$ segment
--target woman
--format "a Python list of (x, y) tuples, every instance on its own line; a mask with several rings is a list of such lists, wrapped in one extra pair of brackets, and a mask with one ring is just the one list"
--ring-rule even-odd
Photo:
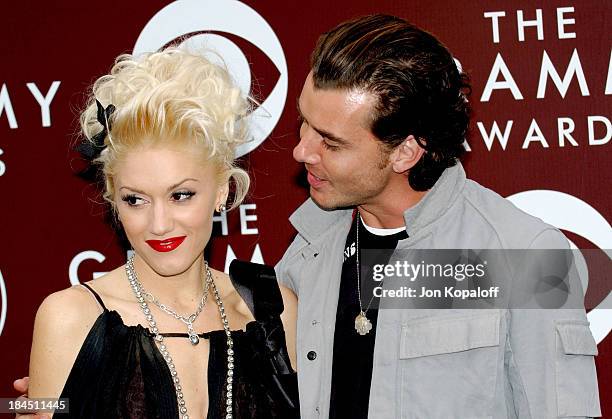
[(286, 353), (294, 366), (296, 298), (287, 288), (278, 289), (271, 272), (239, 266), (233, 278), (209, 267), (202, 255), (211, 235), (213, 212), (225, 210), (230, 180), (236, 185), (232, 208), (240, 203), (249, 185), (247, 173), (234, 166), (234, 149), (247, 136), (244, 121), (249, 106), (224, 69), (199, 56), (175, 48), (141, 57), (119, 56), (110, 74), (97, 79), (90, 102), (81, 119), (84, 134), (91, 141), (81, 150), (100, 164), (105, 181), (105, 199), (109, 201), (134, 251), (126, 264), (93, 281), (52, 294), (44, 300), (36, 316), (30, 366), (29, 398), (66, 396), (70, 401), (70, 417), (133, 418), (234, 418), (285, 417), (296, 414), (295, 379)]

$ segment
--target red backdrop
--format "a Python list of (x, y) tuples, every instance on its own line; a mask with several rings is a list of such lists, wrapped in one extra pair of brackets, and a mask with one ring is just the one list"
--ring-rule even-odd
[[(216, 238), (210, 254), (212, 265), (222, 270), (229, 255), (275, 264), (294, 235), (287, 216), (307, 197), (307, 190), (300, 185), (300, 167), (290, 156), (297, 139), (297, 113), (294, 105), (309, 67), (309, 55), (319, 34), (348, 18), (380, 12), (398, 15), (434, 33), (450, 48), (472, 80), (474, 113), (468, 143), (471, 150), (464, 163), (469, 176), (558, 227), (580, 248), (612, 249), (612, 231), (608, 222), (611, 208), (609, 170), (610, 162), (612, 67), (609, 29), (610, 3), (592, 0), (512, 1), (477, 0), (468, 2), (414, 0), (410, 2), (383, 0), (375, 2), (351, 0), (297, 2), (211, 1), (84, 2), (71, 0), (54, 3), (24, 0), (0, 6), (0, 174), (2, 242), (0, 246), (0, 397), (12, 396), (11, 379), (26, 374), (35, 310), (45, 296), (77, 280), (84, 281), (124, 263), (125, 255), (111, 227), (104, 220), (105, 208), (96, 190), (74, 174), (81, 162), (68, 148), (77, 133), (77, 111), (83, 104), (84, 91), (95, 78), (107, 71), (116, 55), (133, 50), (138, 40), (164, 44), (181, 35), (215, 34), (230, 41), (247, 60), (253, 86), (262, 102), (272, 95), (275, 102), (266, 103), (274, 129), (259, 139), (263, 142), (243, 158), (255, 184), (245, 207), (228, 215), (226, 235), (221, 222), (215, 223)], [(599, 338), (597, 364), (603, 413), (612, 414), (612, 337), (606, 337), (612, 323), (612, 312), (595, 309), (610, 294), (609, 269), (603, 275), (591, 276), (587, 296), (592, 330)]]

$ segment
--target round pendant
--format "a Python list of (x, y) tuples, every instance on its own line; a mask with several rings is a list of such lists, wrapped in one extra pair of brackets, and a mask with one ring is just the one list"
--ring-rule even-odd
[(194, 333), (189, 335), (189, 339), (192, 345), (196, 345), (199, 343), (200, 339), (198, 335)]
[(355, 319), (355, 330), (356, 330), (358, 334), (362, 335), (362, 336), (367, 334), (372, 329), (372, 325), (371, 321), (367, 318), (363, 312), (360, 312), (356, 318)]

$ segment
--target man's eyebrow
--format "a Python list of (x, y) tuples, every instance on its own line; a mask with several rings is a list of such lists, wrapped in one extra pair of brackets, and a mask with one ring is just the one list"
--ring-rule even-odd
[(349, 144), (349, 142), (337, 136), (332, 133), (322, 129), (320, 129), (312, 125), (303, 114), (299, 105), (299, 98), (297, 104), (297, 110), (300, 118), (308, 123), (311, 127), (313, 129), (322, 137), (324, 137), (329, 140), (333, 142), (337, 143), (341, 145), (345, 145)]

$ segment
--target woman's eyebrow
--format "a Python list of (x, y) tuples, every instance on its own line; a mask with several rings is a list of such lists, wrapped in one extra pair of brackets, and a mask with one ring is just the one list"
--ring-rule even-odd
[[(186, 178), (181, 181), (177, 183), (170, 186), (167, 190), (167, 192), (168, 192), (188, 181), (192, 181), (199, 182), (199, 180), (194, 178)], [(133, 187), (127, 186), (121, 186), (120, 190), (124, 189), (128, 189), (135, 192), (145, 194), (147, 193), (143, 191)]]

